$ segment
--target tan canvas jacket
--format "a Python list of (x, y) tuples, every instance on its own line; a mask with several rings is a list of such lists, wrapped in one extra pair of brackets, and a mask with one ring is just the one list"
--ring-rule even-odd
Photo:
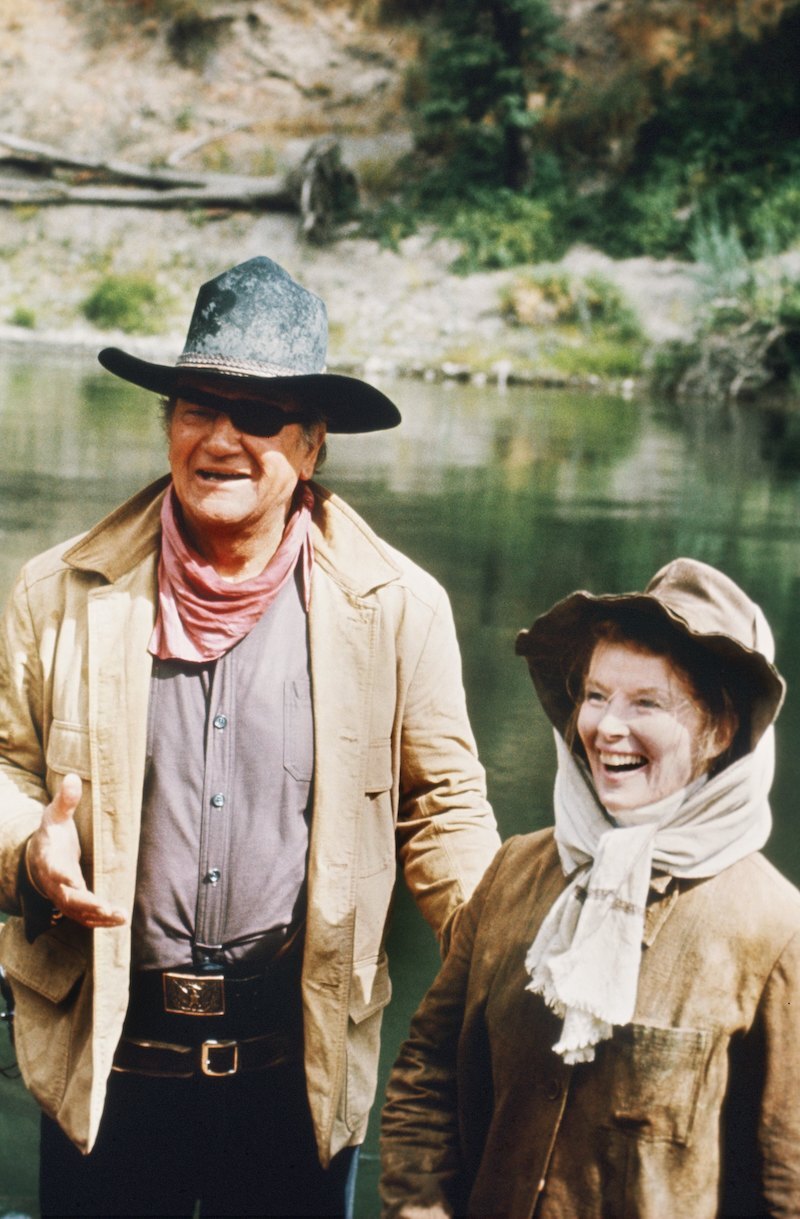
[[(308, 1090), (322, 1162), (343, 1146), (362, 1141), (375, 1087), (381, 1014), (391, 995), (384, 941), (398, 853), (408, 884), (431, 926), (442, 935), (455, 909), (468, 897), (499, 844), (465, 708), (458, 650), (447, 597), (432, 578), (380, 541), (342, 501), (317, 486), (313, 536), (315, 556), (309, 624), (315, 734), (315, 769), (303, 986)], [(66, 771), (80, 773), (85, 789), (76, 817), (88, 883), (101, 898), (133, 908), (151, 666), (147, 648), (153, 621), (163, 479), (119, 508), (84, 537), (31, 560), (18, 579), (0, 633), (0, 907), (12, 916), (20, 915), (16, 879), (22, 847)], [(28, 944), (19, 916), (10, 918), (0, 936), (0, 958), (12, 982), (17, 1005), (17, 1053), (25, 1082), (42, 1106), (84, 1151), (92, 1146), (102, 1113), (106, 1084), (127, 1005), (130, 927), (93, 932), (65, 920)]]
[(800, 893), (759, 854), (750, 855), (713, 878), (691, 882), (655, 877), (647, 913), (635, 1019), (599, 1047), (595, 1062), (569, 1067), (552, 1051), (562, 1023), (526, 986), (525, 957), (545, 914), (566, 885), (551, 830), (507, 841), (459, 917), (449, 955), (415, 1019), (390, 1081), (382, 1128), (384, 1218), (435, 1219), (458, 1215), (519, 1219), (704, 1219), (800, 1215)]

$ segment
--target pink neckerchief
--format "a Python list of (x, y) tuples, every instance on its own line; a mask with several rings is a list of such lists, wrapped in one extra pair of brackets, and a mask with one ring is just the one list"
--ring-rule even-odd
[(158, 658), (203, 663), (218, 658), (249, 632), (291, 577), (298, 559), (302, 557), (302, 577), (306, 612), (309, 606), (313, 557), (310, 526), (314, 495), (304, 482), (298, 490), (295, 508), (288, 520), (279, 547), (263, 571), (257, 577), (237, 583), (223, 580), (210, 564), (186, 543), (179, 523), (173, 486), (168, 487), (161, 510), (162, 541), (158, 575), (158, 612), (148, 651)]

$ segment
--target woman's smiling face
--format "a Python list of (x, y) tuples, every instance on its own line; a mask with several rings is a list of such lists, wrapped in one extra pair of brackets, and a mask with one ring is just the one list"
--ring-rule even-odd
[(705, 771), (721, 749), (711, 747), (718, 734), (709, 728), (708, 714), (696, 697), (685, 675), (667, 658), (629, 643), (602, 641), (595, 646), (586, 676), (577, 718), (577, 730), (587, 756), (598, 797), (610, 813), (636, 809), (658, 801), (683, 788)]

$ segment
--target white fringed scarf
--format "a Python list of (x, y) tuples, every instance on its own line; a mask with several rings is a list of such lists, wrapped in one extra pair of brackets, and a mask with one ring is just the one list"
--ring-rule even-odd
[(531, 976), (526, 988), (540, 995), (563, 1021), (560, 1039), (553, 1049), (569, 1064), (592, 1061), (598, 1043), (611, 1037), (613, 1026), (631, 1022), (636, 1003), (647, 897), (653, 868), (684, 879), (710, 878), (765, 844), (772, 826), (768, 797), (774, 769), (774, 732), (769, 728), (755, 749), (708, 781), (701, 780), (655, 804), (611, 818), (599, 803), (586, 768), (574, 758), (557, 732), (558, 770), (555, 786), (555, 834), (562, 867), (570, 882), (548, 913), (528, 953), (525, 965)]

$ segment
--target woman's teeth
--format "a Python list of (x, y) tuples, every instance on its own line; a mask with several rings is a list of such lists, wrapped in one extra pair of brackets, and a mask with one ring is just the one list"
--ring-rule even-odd
[(647, 764), (647, 760), (643, 755), (632, 753), (611, 753), (600, 751), (598, 756), (601, 764), (609, 770), (618, 771), (636, 770)]

